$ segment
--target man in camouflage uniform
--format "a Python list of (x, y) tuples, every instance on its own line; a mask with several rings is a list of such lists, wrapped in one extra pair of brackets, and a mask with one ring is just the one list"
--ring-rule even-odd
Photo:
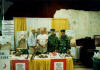
[(58, 46), (58, 42), (59, 42), (58, 38), (55, 33), (55, 29), (51, 29), (51, 33), (49, 37), (48, 38), (48, 52), (52, 52), (57, 51)]
[(71, 49), (70, 45), (70, 41), (67, 35), (65, 35), (65, 30), (61, 30), (61, 34), (59, 47), (59, 52), (61, 53), (65, 53), (70, 49)]

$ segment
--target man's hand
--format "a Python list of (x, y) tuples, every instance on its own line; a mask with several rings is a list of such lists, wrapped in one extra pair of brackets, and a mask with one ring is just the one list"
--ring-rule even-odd
[(33, 48), (35, 47), (33, 46), (29, 46)]
[(39, 49), (40, 48), (36, 46), (35, 49)]
[(47, 46), (43, 45), (41, 46), (44, 48)]
[(68, 51), (67, 49), (67, 54), (71, 54), (69, 49)]
[(35, 49), (36, 46), (30, 46), (34, 49)]

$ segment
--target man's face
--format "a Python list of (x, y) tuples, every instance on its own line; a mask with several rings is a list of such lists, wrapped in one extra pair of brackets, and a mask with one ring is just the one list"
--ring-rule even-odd
[(32, 34), (36, 33), (35, 32), (35, 30), (32, 30)]
[(61, 32), (61, 35), (65, 35), (65, 32)]
[(41, 34), (45, 33), (44, 32), (44, 29), (41, 29)]
[(52, 36), (54, 33), (55, 35), (55, 31), (51, 31)]
[(46, 32), (46, 28), (42, 28), (41, 30), (41, 34), (45, 34)]

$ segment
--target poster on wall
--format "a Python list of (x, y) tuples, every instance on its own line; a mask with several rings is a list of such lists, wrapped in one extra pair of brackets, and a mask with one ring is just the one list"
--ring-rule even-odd
[(17, 31), (16, 34), (17, 32), (16, 39), (16, 43), (17, 49), (27, 49), (27, 32), (25, 31)]
[(76, 35), (75, 37), (76, 34), (74, 30), (66, 30), (66, 34), (69, 38), (70, 39), (70, 43), (71, 47), (76, 47)]
[(0, 36), (0, 46), (1, 44), (0, 49), (1, 50), (14, 50), (14, 36), (4, 35), (2, 36)]
[(4, 19), (2, 22), (2, 35), (13, 35), (14, 37), (14, 24), (13, 20), (5, 21)]
[(10, 64), (9, 51), (7, 50), (0, 50), (0, 70), (10, 70)]
[(95, 41), (95, 45), (96, 47), (100, 47), (100, 35), (95, 35), (94, 37)]
[(28, 60), (12, 60), (12, 69), (15, 70), (29, 70), (29, 64)]
[(66, 59), (51, 59), (51, 70), (66, 70)]
[[(0, 44), (3, 44), (2, 47), (3, 50), (7, 50), (8, 48), (9, 46), (9, 49), (15, 50), (14, 49), (14, 24), (13, 20), (2, 20), (2, 37), (0, 37), (1, 39), (0, 40)], [(8, 47), (6, 47), (7, 45)]]

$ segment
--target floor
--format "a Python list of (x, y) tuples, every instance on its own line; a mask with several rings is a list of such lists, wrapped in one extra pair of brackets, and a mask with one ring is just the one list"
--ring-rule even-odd
[(76, 68), (73, 70), (92, 70), (94, 69), (88, 68)]
[(74, 70), (93, 70), (93, 68), (86, 68), (85, 66), (81, 65), (74, 65)]
[(77, 63), (76, 61), (74, 64), (74, 70), (93, 70), (93, 68), (88, 68), (81, 63), (79, 62)]

